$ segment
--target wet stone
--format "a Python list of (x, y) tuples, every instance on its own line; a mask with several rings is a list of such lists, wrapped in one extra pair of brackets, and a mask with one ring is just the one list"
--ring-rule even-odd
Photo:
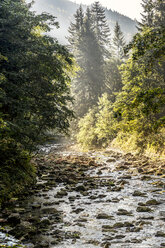
[(155, 236), (157, 237), (161, 237), (165, 238), (165, 232), (159, 231), (158, 231)]
[(137, 207), (136, 211), (139, 212), (151, 212), (153, 210), (151, 208), (143, 206), (138, 206), (140, 207)]
[(154, 199), (150, 199), (152, 200), (148, 200), (146, 203), (147, 206), (155, 205), (159, 205), (161, 203)]
[(79, 192), (84, 191), (86, 191), (86, 187), (84, 185), (80, 185), (76, 187), (75, 190)]
[(145, 197), (146, 195), (147, 194), (139, 191), (134, 191), (134, 193), (132, 195), (136, 197)]
[(102, 244), (103, 248), (110, 248), (111, 244), (109, 243), (104, 243)]
[(105, 213), (101, 213), (97, 215), (96, 218), (97, 219), (113, 219), (113, 216), (110, 216)]
[(67, 191), (63, 189), (57, 193), (54, 197), (56, 198), (60, 198), (68, 195)]
[(132, 212), (130, 211), (128, 211), (124, 209), (118, 209), (117, 215), (123, 215), (132, 216)]
[(113, 238), (117, 239), (121, 239), (125, 238), (125, 235), (117, 235)]
[(116, 162), (116, 159), (112, 157), (110, 158), (106, 161), (107, 163)]
[(90, 240), (85, 243), (87, 244), (91, 244), (95, 246), (98, 246), (99, 245), (99, 241), (95, 240)]
[(82, 208), (78, 208), (75, 210), (71, 212), (76, 212), (74, 213), (78, 214), (83, 211), (85, 210)]

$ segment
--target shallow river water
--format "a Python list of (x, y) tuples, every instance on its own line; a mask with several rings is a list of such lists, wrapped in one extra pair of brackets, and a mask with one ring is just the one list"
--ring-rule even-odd
[[(84, 178), (80, 179), (76, 186), (72, 187), (62, 182), (56, 186), (48, 190), (39, 190), (27, 199), (19, 203), (17, 207), (25, 209), (22, 213), (22, 218), (26, 220), (27, 216), (38, 217), (44, 224), (44, 220), (49, 222), (49, 226), (43, 231), (34, 236), (31, 241), (30, 238), (21, 241), (29, 248), (35, 247), (66, 248), (93, 248), (97, 247), (128, 248), (154, 248), (165, 247), (165, 190), (164, 192), (165, 178), (151, 175), (144, 179), (144, 175), (126, 169), (120, 170), (115, 170), (118, 165), (124, 163), (123, 157), (119, 155), (117, 159), (111, 154), (100, 152), (92, 152), (87, 155), (96, 159), (100, 166), (96, 167), (84, 172)], [(49, 179), (53, 179), (53, 174), (49, 173), (42, 176), (38, 181), (38, 185), (42, 185)], [(83, 153), (79, 153), (67, 151), (59, 151), (56, 153), (65, 156), (83, 156)], [(93, 187), (88, 187), (90, 179), (86, 179), (86, 176), (95, 180)], [(83, 186), (82, 190), (75, 190), (79, 186)], [(43, 151), (49, 153), (49, 148)], [(64, 192), (63, 194), (57, 193)]]

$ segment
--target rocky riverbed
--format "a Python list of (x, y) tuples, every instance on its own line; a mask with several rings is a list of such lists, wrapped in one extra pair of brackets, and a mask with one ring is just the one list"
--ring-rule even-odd
[(19, 198), (12, 199), (6, 207), (0, 214), (0, 247), (18, 247), (18, 243), (28, 248), (73, 248), (116, 247), (134, 248), (165, 247), (165, 162), (161, 161), (151, 161), (147, 158), (143, 156), (137, 157), (131, 154), (125, 154), (112, 150), (83, 153), (70, 150), (56, 150), (56, 147), (51, 148), (47, 147), (43, 154), (39, 154), (34, 160), (38, 168), (38, 175), (37, 184), (31, 192)]

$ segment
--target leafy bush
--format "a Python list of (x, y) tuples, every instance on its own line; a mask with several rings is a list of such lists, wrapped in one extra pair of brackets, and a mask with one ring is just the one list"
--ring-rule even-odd
[(77, 140), (81, 145), (84, 149), (94, 147), (92, 146), (97, 146), (98, 142), (97, 141), (97, 135), (95, 131), (96, 119), (96, 114), (97, 108), (92, 108), (94, 109), (90, 109), (88, 113), (82, 118), (80, 119), (79, 124), (79, 133), (77, 135)]

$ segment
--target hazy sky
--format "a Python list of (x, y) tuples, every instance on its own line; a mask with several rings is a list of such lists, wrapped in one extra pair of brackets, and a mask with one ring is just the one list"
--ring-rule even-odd
[[(140, 14), (142, 11), (141, 4), (140, 6), (141, 0), (99, 0), (100, 3), (104, 6), (110, 9), (115, 10), (122, 14), (126, 15), (132, 18), (132, 19), (137, 18), (135, 19), (140, 19)], [(94, 2), (96, 1), (94, 0), (73, 0), (71, 1), (81, 4), (79, 3), (83, 3), (89, 5)]]

